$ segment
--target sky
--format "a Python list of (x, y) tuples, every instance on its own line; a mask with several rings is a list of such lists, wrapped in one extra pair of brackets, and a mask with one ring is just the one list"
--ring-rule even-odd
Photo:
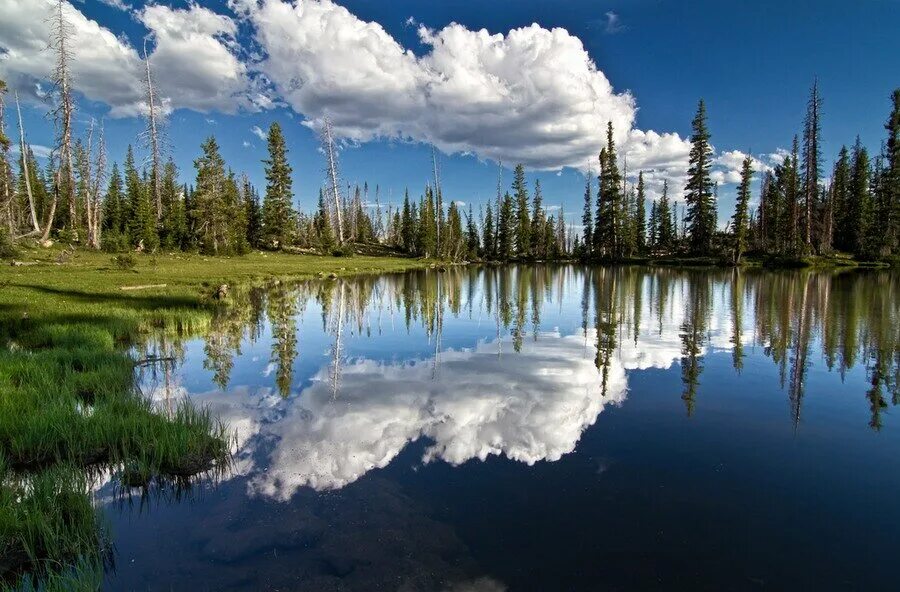
[[(564, 209), (568, 222), (580, 220), (586, 173), (595, 169), (607, 122), (613, 121), (620, 160), (631, 181), (643, 169), (653, 199), (666, 179), (676, 200), (683, 189), (691, 121), (700, 98), (706, 101), (715, 155), (713, 176), (720, 184), (720, 225), (731, 215), (741, 159), (749, 152), (758, 172), (773, 166), (801, 128), (809, 89), (816, 79), (823, 97), (823, 150), (826, 176), (841, 145), (860, 140), (876, 153), (883, 139), (891, 91), (900, 85), (900, 53), (897, 42), (900, 0), (758, 0), (751, 2), (656, 0), (445, 0), (437, 3), (408, 0), (214, 0), (145, 3), (131, 0), (72, 0), (63, 8), (72, 30), (73, 84), (78, 94), (77, 133), (86, 134), (90, 121), (102, 122), (111, 160), (121, 161), (130, 142), (146, 157), (139, 135), (144, 126), (143, 53), (145, 45), (166, 115), (166, 153), (175, 159), (183, 182), (194, 179), (193, 162), (205, 137), (215, 134), (228, 165), (264, 190), (265, 131), (275, 121), (284, 129), (292, 166), (297, 207), (311, 211), (326, 177), (317, 135), (328, 116), (341, 140), (340, 163), (343, 182), (379, 187), (381, 204), (398, 202), (407, 188), (416, 197), (432, 178), (432, 146), (436, 149), (445, 198), (478, 207), (495, 196), (499, 174), (508, 188), (515, 163), (526, 164), (529, 181), (540, 180), (547, 205)], [(46, 100), (53, 55), (47, 48), (52, 0), (0, 0), (0, 76), (19, 94), (29, 143), (43, 156), (54, 143)]]

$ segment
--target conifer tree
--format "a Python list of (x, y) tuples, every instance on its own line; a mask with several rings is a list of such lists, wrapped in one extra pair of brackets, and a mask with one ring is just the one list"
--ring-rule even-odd
[(590, 257), (593, 244), (593, 210), (592, 179), (590, 171), (586, 176), (586, 180), (584, 198), (584, 205), (582, 217), (582, 221), (583, 231), (585, 256)]
[(524, 167), (521, 163), (515, 167), (514, 178), (512, 187), (515, 200), (515, 214), (516, 218), (515, 233), (515, 244), (516, 252), (519, 257), (526, 257), (530, 254), (531, 248), (531, 227), (529, 205), (529, 197), (525, 178)]
[[(323, 190), (320, 188), (316, 213), (314, 219), (314, 228), (317, 241), (317, 247), (324, 253), (331, 253), (334, 247), (334, 239), (329, 212), (329, 208), (326, 202)], [(408, 210), (408, 197), (407, 195), (406, 204)]]
[(542, 203), (542, 194), (540, 180), (535, 180), (534, 194), (532, 202), (533, 212), (531, 220), (531, 253), (533, 257), (542, 259), (546, 258), (548, 245), (545, 232), (546, 218)]
[(802, 156), (803, 209), (802, 213), (803, 223), (803, 233), (802, 237), (805, 251), (809, 252), (813, 246), (813, 238), (815, 207), (819, 192), (820, 164), (821, 159), (820, 142), (821, 125), (820, 120), (821, 99), (819, 95), (817, 81), (815, 81), (810, 92), (804, 126)]
[(160, 245), (164, 248), (169, 250), (182, 248), (186, 241), (187, 227), (183, 197), (177, 178), (178, 172), (174, 161), (170, 158), (163, 167), (160, 190), (161, 207), (163, 216), (160, 222)]
[(851, 180), (848, 235), (848, 243), (854, 255), (862, 255), (867, 252), (868, 244), (867, 237), (870, 227), (871, 202), (870, 185), (870, 164), (867, 150), (857, 138), (853, 149), (851, 171)]
[(884, 206), (882, 216), (886, 216), (886, 232), (888, 237), (885, 254), (895, 253), (900, 243), (900, 87), (892, 92), (892, 109), (885, 127), (888, 133), (885, 149), (885, 161), (880, 188)]
[(689, 162), (688, 178), (685, 189), (685, 199), (687, 210), (686, 221), (688, 225), (688, 234), (691, 251), (697, 254), (705, 254), (711, 250), (716, 221), (714, 212), (713, 187), (710, 175), (712, 156), (712, 149), (710, 145), (710, 135), (707, 128), (705, 103), (701, 98), (692, 126), (691, 146)]
[(260, 200), (258, 192), (245, 174), (242, 178), (241, 189), (242, 200), (245, 206), (245, 213), (247, 221), (247, 241), (250, 248), (258, 248), (262, 247), (264, 243), (262, 235), (262, 212)]
[(496, 243), (494, 223), (494, 215), (492, 207), (489, 202), (486, 207), (486, 211), (483, 232), (483, 241), (484, 259), (491, 261), (496, 259)]
[(640, 253), (645, 253), (647, 244), (647, 227), (645, 205), (646, 196), (643, 175), (643, 171), (639, 171), (638, 182), (636, 191), (635, 218), (636, 249)]
[(741, 180), (737, 193), (735, 212), (732, 219), (733, 259), (734, 264), (740, 264), (742, 255), (747, 247), (747, 242), (749, 219), (749, 206), (752, 177), (754, 172), (752, 168), (752, 159), (748, 154), (742, 163)]
[(499, 218), (498, 237), (498, 251), (497, 255), (499, 260), (505, 262), (509, 261), (513, 258), (515, 244), (514, 241), (514, 213), (513, 198), (506, 192), (501, 203), (501, 209)]
[(851, 183), (850, 156), (847, 147), (843, 145), (833, 168), (831, 190), (831, 197), (834, 214), (834, 246), (841, 250), (848, 251), (852, 250), (850, 213), (851, 203), (850, 191)]
[(658, 248), (663, 251), (668, 253), (674, 249), (676, 240), (676, 228), (675, 223), (676, 217), (669, 204), (668, 193), (668, 182), (664, 179), (663, 190), (657, 207), (658, 227), (657, 233), (658, 243)]
[(114, 163), (105, 195), (103, 205), (103, 227), (107, 234), (111, 233), (120, 236), (124, 230), (123, 201), (123, 183), (118, 164)]
[(292, 206), (293, 197), (291, 176), (292, 170), (287, 160), (287, 149), (279, 123), (275, 122), (270, 126), (267, 137), (268, 159), (264, 160), (267, 185), (262, 206), (263, 239), (268, 247), (283, 248), (291, 243), (295, 215)]
[(597, 210), (593, 234), (594, 256), (620, 258), (624, 253), (623, 235), (625, 208), (620, 176), (617, 162), (612, 123), (608, 121), (607, 130), (607, 145), (601, 150), (600, 159), (600, 166), (599, 187), (597, 201)]

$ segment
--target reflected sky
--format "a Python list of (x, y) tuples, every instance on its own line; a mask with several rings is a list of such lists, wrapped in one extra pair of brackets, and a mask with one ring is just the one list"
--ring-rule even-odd
[[(235, 433), (233, 470), (216, 484), (198, 484), (195, 502), (160, 501), (145, 515), (127, 504), (110, 505), (123, 558), (107, 578), (108, 589), (171, 589), (188, 572), (217, 589), (278, 589), (299, 584), (313, 589), (474, 590), (531, 589), (536, 577), (528, 563), (544, 561), (545, 590), (555, 574), (567, 590), (646, 586), (655, 582), (720, 587), (728, 574), (712, 567), (699, 572), (676, 562), (667, 542), (701, 540), (702, 563), (738, 562), (738, 589), (753, 589), (758, 581), (806, 584), (831, 572), (810, 576), (761, 545), (767, 537), (798, 538), (779, 529), (797, 494), (806, 487), (838, 489), (834, 499), (813, 501), (805, 510), (833, 511), (861, 492), (872, 501), (900, 489), (896, 470), (879, 493), (861, 488), (879, 476), (866, 471), (898, 441), (892, 406), (898, 405), (898, 276), (882, 272), (831, 274), (549, 266), (468, 268), (265, 286), (236, 292), (232, 305), (217, 312), (205, 334), (176, 341), (152, 338), (141, 349), (176, 362), (144, 371), (139, 382), (164, 410), (185, 396), (210, 407)], [(619, 558), (619, 567), (585, 567), (584, 557), (568, 548), (593, 532), (590, 545)], [(881, 582), (878, 570), (858, 573), (849, 559), (829, 568), (850, 582)], [(894, 509), (882, 512), (876, 540), (900, 534), (900, 515)], [(784, 494), (767, 509), (748, 497), (763, 482)], [(149, 558), (141, 553), (148, 534), (171, 541), (171, 550)], [(726, 550), (729, 538), (738, 534), (754, 552), (747, 559)], [(837, 533), (819, 535), (818, 552), (846, 543)], [(630, 518), (634, 527), (617, 545), (614, 535)], [(565, 526), (570, 533), (569, 545), (552, 538)], [(803, 513), (805, 529), (820, 516)], [(856, 516), (859, 529), (873, 516)], [(522, 544), (523, 532), (539, 538)], [(852, 487), (844, 476), (860, 476)]]

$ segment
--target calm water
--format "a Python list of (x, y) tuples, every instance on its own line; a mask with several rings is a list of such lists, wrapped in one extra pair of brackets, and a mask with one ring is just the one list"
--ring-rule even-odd
[(114, 533), (116, 560), (106, 579), (107, 590), (315, 590), (463, 591), (684, 589), (689, 590), (897, 590), (895, 557), (900, 539), (900, 349), (900, 276), (881, 271), (838, 274), (694, 271), (537, 266), (455, 270), (272, 286), (235, 295), (236, 305), (216, 316), (207, 333), (175, 343), (153, 340), (147, 352), (176, 357), (178, 362), (142, 376), (143, 388), (164, 407), (185, 396), (208, 405), (237, 432), (233, 471), (185, 491), (158, 490), (124, 500), (109, 483), (98, 492)]

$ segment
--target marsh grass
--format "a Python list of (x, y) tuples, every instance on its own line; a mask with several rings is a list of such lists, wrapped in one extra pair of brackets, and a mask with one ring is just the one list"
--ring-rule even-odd
[[(0, 267), (0, 590), (98, 590), (108, 547), (106, 529), (92, 503), (92, 486), (99, 475), (115, 475), (122, 491), (178, 490), (200, 475), (220, 475), (229, 467), (230, 432), (206, 410), (182, 401), (170, 410), (161, 410), (137, 389), (133, 346), (151, 339), (177, 341), (207, 331), (216, 307), (230, 306), (211, 297), (219, 284), (240, 285), (277, 279), (299, 279), (325, 274), (348, 275), (353, 273), (400, 271), (425, 264), (414, 260), (368, 257), (344, 259), (271, 253), (216, 259), (192, 255), (133, 255), (125, 266), (100, 253), (67, 250), (63, 264), (59, 260), (60, 249), (22, 251), (19, 257), (38, 264), (18, 267)], [(166, 286), (124, 291), (121, 286)]]

